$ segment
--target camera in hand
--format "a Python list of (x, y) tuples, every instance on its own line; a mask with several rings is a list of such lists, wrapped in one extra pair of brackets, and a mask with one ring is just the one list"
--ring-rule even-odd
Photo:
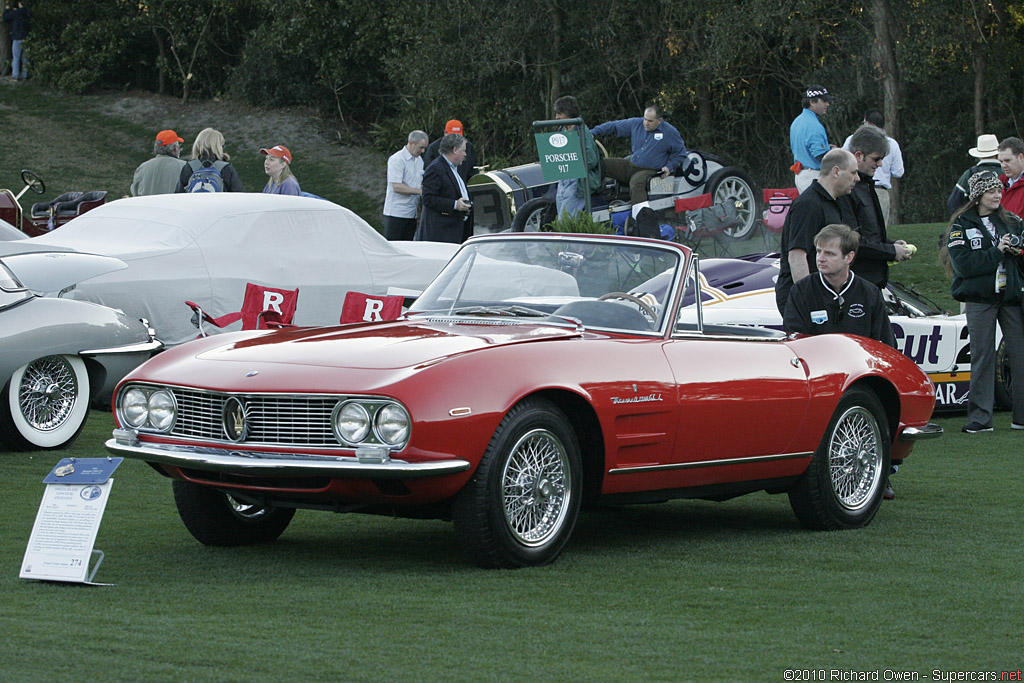
[(1020, 249), (1024, 244), (1024, 236), (1015, 234), (1010, 234), (1008, 240), (1009, 246), (1015, 248)]

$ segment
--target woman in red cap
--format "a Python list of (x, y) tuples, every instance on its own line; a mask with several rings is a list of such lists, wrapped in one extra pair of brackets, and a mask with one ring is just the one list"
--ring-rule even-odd
[(302, 194), (297, 180), (291, 172), (290, 167), (292, 156), (288, 148), (282, 145), (275, 145), (274, 147), (261, 149), (260, 153), (266, 157), (264, 167), (269, 179), (262, 193), (300, 196)]

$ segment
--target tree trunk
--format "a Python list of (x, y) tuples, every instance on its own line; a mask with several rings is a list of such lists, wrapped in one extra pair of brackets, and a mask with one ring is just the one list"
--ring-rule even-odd
[[(886, 131), (889, 136), (899, 141), (901, 137), (901, 123), (899, 115), (899, 105), (902, 100), (903, 90), (890, 27), (894, 25), (894, 21), (888, 0), (872, 0), (872, 11), (874, 31), (876, 60), (881, 70), (881, 82), (883, 93), (883, 112), (886, 124)], [(893, 179), (890, 195), (890, 223), (899, 223), (900, 206), (897, 180)]]
[(984, 116), (984, 92), (985, 84), (986, 46), (982, 41), (978, 40), (973, 44), (973, 58), (975, 74), (974, 83), (974, 112), (975, 132), (977, 136), (984, 134), (985, 125)]
[(152, 26), (151, 29), (155, 39), (158, 50), (158, 92), (161, 96), (166, 94), (166, 78), (167, 58), (166, 47), (163, 38), (155, 26)]
[(561, 70), (559, 57), (560, 53), (560, 40), (561, 16), (556, 5), (550, 13), (551, 21), (548, 34), (549, 40), (547, 47), (545, 60), (548, 65), (546, 70), (548, 88), (546, 106), (546, 111), (551, 112), (554, 104), (560, 95)]

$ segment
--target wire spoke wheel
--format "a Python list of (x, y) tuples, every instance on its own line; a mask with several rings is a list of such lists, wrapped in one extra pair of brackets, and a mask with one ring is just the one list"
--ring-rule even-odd
[(535, 546), (544, 543), (560, 528), (568, 510), (571, 493), (568, 465), (568, 457), (560, 441), (550, 431), (538, 429), (525, 434), (514, 446), (502, 472), (502, 503), (508, 528), (517, 540), (527, 546)]
[(18, 401), (21, 414), (29, 425), (40, 431), (52, 431), (65, 423), (73, 412), (79, 392), (79, 388), (75, 372), (63, 356), (49, 356), (35, 361), (27, 366), (19, 384), (18, 393)]
[(849, 511), (858, 511), (868, 504), (879, 477), (882, 460), (880, 431), (870, 412), (865, 407), (857, 406), (850, 409), (840, 417), (830, 443), (828, 459), (833, 490), (839, 503)]
[(0, 439), (14, 450), (51, 449), (65, 448), (76, 439), (87, 419), (91, 391), (88, 371), (83, 360), (75, 355), (51, 355), (35, 359), (15, 370), (4, 387), (0, 407)]
[(568, 542), (575, 524), (582, 498), (581, 455), (576, 435), (565, 413), (550, 401), (532, 396), (512, 407), (497, 428), (472, 478), (453, 500), (452, 518), (464, 547), (477, 563), (487, 568), (512, 568), (543, 565), (554, 561)]
[(870, 523), (882, 502), (891, 460), (891, 444), (888, 419), (879, 399), (872, 391), (862, 388), (852, 388), (840, 399), (813, 458), (798, 482), (789, 492), (791, 506), (802, 524), (809, 528), (827, 530), (860, 528)]

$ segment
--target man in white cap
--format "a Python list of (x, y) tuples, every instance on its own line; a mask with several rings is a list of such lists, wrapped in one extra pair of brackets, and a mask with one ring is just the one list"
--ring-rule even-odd
[(174, 130), (162, 130), (157, 134), (154, 145), (154, 157), (141, 164), (135, 171), (130, 190), (131, 196), (138, 196), (174, 193), (183, 167), (185, 162), (179, 158), (181, 144), (183, 140)]
[(998, 159), (999, 141), (995, 135), (984, 134), (977, 137), (977, 146), (969, 150), (970, 155), (979, 160), (977, 164), (964, 171), (950, 195), (947, 201), (947, 208), (950, 216), (968, 202), (968, 181), (971, 176), (982, 171), (992, 171), (998, 176), (1002, 171), (1002, 167)]
[(794, 162), (790, 168), (795, 174), (795, 185), (801, 194), (808, 189), (814, 179), (818, 178), (823, 158), (833, 146), (828, 142), (826, 129), (819, 119), (826, 114), (833, 98), (824, 86), (812, 85), (805, 89), (802, 102), (803, 110), (793, 121), (790, 128), (790, 141)]

